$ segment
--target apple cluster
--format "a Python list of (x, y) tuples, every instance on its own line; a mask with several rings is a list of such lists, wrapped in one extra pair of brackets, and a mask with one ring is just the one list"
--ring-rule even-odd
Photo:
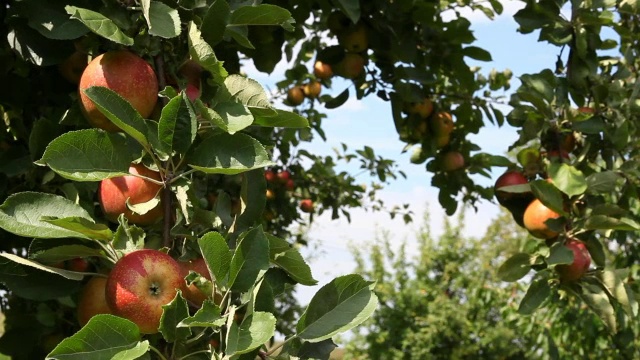
[[(284, 170), (267, 169), (264, 173), (265, 179), (267, 183), (266, 198), (268, 203), (275, 201), (281, 196), (288, 197), (288, 194), (293, 192), (296, 186), (290, 171)], [(308, 198), (302, 198), (299, 203), (299, 207), (302, 212), (309, 213), (314, 213), (314, 201)], [(274, 211), (266, 210), (264, 217), (269, 221), (275, 217)]]

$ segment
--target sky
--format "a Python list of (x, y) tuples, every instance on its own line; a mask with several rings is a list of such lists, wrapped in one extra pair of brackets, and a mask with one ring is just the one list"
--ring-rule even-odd
[[(362, 101), (351, 99), (344, 105), (334, 110), (326, 110), (327, 118), (323, 122), (323, 129), (328, 137), (326, 143), (319, 139), (303, 147), (316, 154), (333, 155), (332, 149), (345, 142), (352, 151), (367, 146), (373, 147), (377, 155), (396, 161), (399, 168), (407, 174), (407, 179), (394, 180), (379, 193), (388, 207), (409, 203), (414, 214), (414, 222), (406, 226), (400, 217), (393, 220), (384, 212), (373, 213), (361, 209), (351, 210), (351, 223), (345, 219), (331, 220), (330, 214), (317, 215), (307, 234), (313, 246), (302, 249), (303, 255), (309, 262), (315, 279), (319, 282), (315, 287), (297, 287), (297, 297), (301, 304), (307, 304), (317, 290), (335, 277), (353, 272), (355, 267), (354, 259), (349, 249), (349, 245), (362, 249), (373, 243), (383, 229), (390, 232), (393, 242), (398, 243), (406, 241), (409, 249), (416, 244), (414, 233), (422, 226), (422, 215), (427, 211), (430, 216), (430, 226), (434, 237), (442, 233), (445, 214), (437, 199), (438, 189), (430, 186), (431, 176), (422, 166), (409, 163), (410, 152), (401, 153), (405, 144), (399, 140), (393, 122), (390, 104), (371, 95)], [(470, 20), (477, 42), (473, 44), (488, 50), (492, 55), (492, 62), (467, 61), (469, 65), (478, 65), (486, 75), (493, 67), (499, 71), (510, 68), (514, 75), (511, 85), (512, 91), (519, 86), (518, 75), (537, 72), (544, 68), (553, 66), (556, 60), (558, 48), (547, 44), (537, 42), (537, 33), (524, 35), (517, 32), (517, 24), (512, 17), (523, 4), (515, 1), (501, 1), (504, 5), (504, 13), (492, 21), (480, 12), (464, 12), (463, 16)], [(469, 139), (476, 143), (486, 152), (494, 154), (505, 154), (507, 149), (517, 138), (515, 130), (507, 125), (500, 128), (493, 126), (484, 127), (478, 135), (470, 135)], [(464, 232), (466, 236), (482, 236), (491, 221), (500, 212), (498, 204), (483, 201), (477, 212), (468, 214)], [(262, 83), (266, 88), (273, 88), (273, 79), (281, 79), (287, 64), (281, 61), (273, 74), (267, 75), (258, 72), (249, 65), (246, 70), (248, 75)], [(497, 167), (492, 179), (477, 179), (485, 186), (491, 185), (504, 169)], [(338, 93), (348, 86), (347, 82), (333, 80), (334, 93)], [(369, 183), (372, 179), (363, 173), (360, 177), (363, 183)]]

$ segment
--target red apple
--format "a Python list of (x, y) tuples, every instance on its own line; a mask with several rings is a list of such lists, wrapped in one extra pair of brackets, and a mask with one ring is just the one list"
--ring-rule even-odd
[[(183, 277), (187, 276), (190, 271), (194, 271), (210, 281), (213, 280), (205, 262), (204, 258), (201, 257), (194, 260), (187, 262), (178, 262), (183, 272)], [(199, 307), (201, 306), (204, 301), (209, 297), (205, 294), (194, 284), (186, 286), (183, 292), (183, 297), (188, 301)]]
[(556, 219), (560, 217), (559, 214), (545, 206), (539, 199), (534, 199), (528, 206), (524, 213), (523, 218), (524, 227), (536, 238), (545, 239), (553, 238), (557, 236), (558, 232), (549, 228), (545, 222), (550, 219)]
[(512, 199), (519, 197), (523, 193), (509, 192), (500, 190), (500, 188), (507, 187), (505, 186), (523, 185), (528, 183), (528, 179), (524, 175), (523, 173), (517, 170), (508, 170), (498, 178), (494, 186), (494, 194), (499, 203), (504, 206), (506, 202)]
[(186, 87), (185, 91), (188, 98), (193, 102), (198, 98), (200, 97), (200, 89), (194, 85), (190, 84), (189, 83)]
[(300, 201), (300, 208), (303, 212), (310, 213), (314, 212), (314, 205), (312, 200), (310, 199), (304, 199)]
[(271, 182), (275, 181), (276, 177), (276, 175), (274, 171), (270, 170), (265, 170), (264, 177), (265, 175), (265, 179), (267, 182)]
[(111, 314), (112, 312), (106, 301), (106, 293), (105, 291), (108, 278), (95, 276), (91, 278), (83, 288), (80, 294), (77, 309), (77, 315), (80, 326), (84, 326), (92, 317), (98, 314)]
[(185, 290), (184, 273), (177, 262), (170, 256), (157, 250), (145, 249), (131, 252), (120, 259), (115, 265), (109, 275), (106, 286), (106, 300), (114, 315), (125, 318), (135, 323), (142, 333), (148, 334), (157, 333), (163, 311), (162, 306), (172, 301), (179, 290)]
[(277, 174), (277, 176), (278, 180), (282, 183), (286, 183), (290, 179), (291, 175), (289, 171), (285, 170), (281, 171)]
[(79, 272), (87, 272), (90, 268), (90, 263), (84, 258), (75, 258), (67, 261), (67, 269), (72, 271)]
[[(161, 203), (146, 213), (144, 214), (136, 214), (127, 208), (126, 203), (128, 198), (130, 204), (137, 204), (146, 202), (154, 198), (158, 192), (162, 189), (162, 185), (157, 184), (142, 178), (132, 175), (123, 176), (107, 179), (101, 181), (98, 191), (100, 205), (106, 217), (111, 221), (116, 222), (119, 215), (124, 214), (131, 223), (143, 225), (148, 225), (153, 223), (163, 215), (163, 211)], [(161, 179), (159, 173), (146, 168), (141, 164), (132, 164), (129, 169), (129, 173), (140, 175), (160, 181)]]
[(465, 160), (462, 154), (456, 151), (450, 151), (443, 155), (442, 160), (442, 169), (446, 172), (452, 172), (461, 169), (465, 166)]
[(288, 179), (286, 183), (285, 184), (285, 188), (289, 191), (293, 191), (295, 188), (295, 184), (293, 180), (294, 179)]
[(84, 94), (84, 90), (92, 86), (104, 86), (116, 92), (125, 99), (145, 118), (151, 115), (157, 102), (158, 82), (153, 68), (142, 58), (128, 51), (122, 50), (108, 52), (98, 56), (89, 63), (82, 74), (79, 85), (79, 92), (82, 110), (89, 123), (105, 130), (114, 132), (121, 130), (102, 114), (93, 102)]
[(588, 271), (591, 261), (591, 257), (585, 245), (582, 241), (572, 238), (567, 241), (565, 245), (568, 248), (574, 253), (574, 261), (570, 264), (565, 264), (557, 265), (555, 268), (563, 281), (574, 281), (579, 279)]
[(438, 137), (451, 134), (454, 128), (454, 122), (450, 113), (446, 112), (437, 112), (431, 119), (431, 127), (436, 137)]

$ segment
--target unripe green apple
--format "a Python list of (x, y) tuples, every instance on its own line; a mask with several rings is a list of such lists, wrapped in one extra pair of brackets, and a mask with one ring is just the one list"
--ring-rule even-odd
[[(132, 175), (123, 176), (102, 180), (99, 186), (98, 192), (100, 205), (107, 219), (116, 223), (119, 215), (123, 214), (131, 223), (143, 225), (148, 225), (153, 223), (162, 217), (163, 213), (161, 203), (144, 214), (137, 214), (128, 209), (126, 204), (128, 198), (130, 204), (137, 204), (144, 203), (154, 198), (158, 192), (162, 189), (162, 185), (157, 184), (145, 179)], [(132, 164), (129, 169), (129, 173), (140, 175), (160, 181), (161, 179), (159, 173), (148, 169), (142, 164)]]
[(88, 64), (81, 76), (79, 86), (80, 103), (82, 111), (89, 123), (96, 127), (113, 132), (121, 130), (102, 114), (95, 104), (83, 92), (88, 88), (94, 86), (104, 86), (117, 93), (130, 103), (139, 112), (142, 117), (147, 118), (152, 114), (158, 98), (158, 82), (153, 68), (143, 59), (128, 51), (121, 50), (107, 52), (96, 57)]
[(125, 318), (135, 323), (143, 334), (150, 334), (157, 333), (163, 311), (162, 306), (172, 301), (176, 295), (178, 290), (183, 290), (187, 287), (184, 278), (184, 273), (178, 263), (170, 256), (160, 251), (151, 249), (133, 251), (118, 260), (108, 277), (106, 287), (106, 300), (114, 315)]

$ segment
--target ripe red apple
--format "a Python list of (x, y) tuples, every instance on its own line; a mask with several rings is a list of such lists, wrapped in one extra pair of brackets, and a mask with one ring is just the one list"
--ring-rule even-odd
[(192, 84), (187, 84), (185, 91), (187, 96), (192, 102), (196, 100), (196, 99), (200, 97), (200, 89), (194, 85)]
[(528, 183), (528, 179), (524, 175), (523, 173), (517, 170), (508, 170), (498, 178), (494, 186), (494, 194), (496, 198), (501, 205), (505, 206), (505, 203), (512, 199), (519, 197), (523, 193), (509, 192), (500, 190), (500, 188), (507, 187), (505, 186), (523, 185)]
[(79, 272), (86, 272), (88, 271), (90, 267), (90, 263), (84, 258), (75, 258), (67, 261), (66, 268), (69, 270)]
[(153, 68), (142, 58), (128, 51), (121, 50), (108, 52), (98, 56), (89, 63), (82, 74), (79, 85), (79, 92), (82, 110), (89, 123), (96, 127), (113, 132), (121, 130), (102, 114), (91, 100), (82, 91), (92, 86), (104, 86), (116, 92), (125, 99), (145, 118), (151, 115), (157, 102), (158, 82)]
[(568, 152), (562, 149), (560, 150), (552, 150), (547, 152), (547, 158), (551, 161), (559, 161), (570, 160), (570, 157)]
[[(212, 280), (212, 278), (205, 261), (202, 257), (196, 259), (188, 262), (178, 262), (183, 272), (183, 278), (188, 275), (190, 271), (194, 271), (210, 281)], [(185, 299), (198, 307), (200, 307), (204, 301), (209, 297), (205, 294), (194, 284), (186, 286), (186, 283), (183, 292), (183, 296)]]
[(302, 87), (304, 95), (309, 98), (313, 99), (318, 97), (320, 95), (321, 91), (321, 86), (320, 82), (316, 81), (310, 81), (310, 82), (306, 84)]
[(265, 170), (264, 176), (265, 174), (265, 179), (267, 182), (271, 182), (275, 181), (276, 177), (276, 175), (274, 171), (270, 170)]
[(289, 191), (293, 191), (295, 188), (295, 184), (293, 180), (294, 179), (288, 179), (286, 183), (285, 184), (285, 188)]
[(454, 128), (454, 122), (450, 113), (446, 112), (437, 112), (431, 119), (431, 127), (434, 134), (438, 137), (451, 134)]
[(302, 87), (298, 86), (294, 86), (288, 90), (287, 97), (287, 101), (289, 105), (293, 106), (297, 106), (301, 104), (304, 100), (305, 95), (303, 90)]
[(105, 291), (108, 278), (96, 276), (91, 278), (83, 288), (80, 294), (77, 309), (77, 315), (80, 326), (84, 326), (92, 317), (98, 314), (111, 314), (112, 312), (106, 301), (106, 293)]
[(314, 210), (314, 205), (312, 200), (310, 199), (304, 199), (300, 201), (300, 209), (304, 212), (308, 213), (312, 213)]
[(314, 65), (314, 74), (316, 78), (322, 80), (326, 80), (330, 79), (333, 75), (333, 71), (331, 65), (323, 62), (321, 61), (316, 61)]
[(443, 155), (442, 160), (442, 169), (446, 172), (452, 172), (461, 169), (465, 166), (465, 161), (464, 157), (460, 152), (454, 151), (449, 151)]
[(368, 39), (367, 28), (364, 23), (359, 22), (359, 23), (349, 27), (343, 31), (338, 35), (338, 40), (341, 46), (345, 48), (348, 52), (357, 53), (364, 51), (368, 48)]
[(178, 290), (184, 290), (186, 286), (184, 279), (184, 273), (177, 262), (170, 256), (157, 250), (148, 249), (131, 252), (120, 259), (115, 265), (109, 275), (106, 286), (106, 300), (114, 315), (125, 318), (135, 323), (142, 333), (148, 334), (157, 333), (163, 311), (162, 306), (173, 300)]
[(577, 239), (571, 238), (565, 244), (566, 247), (573, 251), (574, 257), (574, 261), (570, 264), (565, 264), (557, 265), (555, 268), (563, 281), (574, 281), (580, 279), (587, 271), (591, 263), (591, 258), (587, 248), (583, 242)]
[(547, 226), (545, 222), (550, 219), (556, 219), (560, 217), (559, 214), (545, 206), (539, 199), (534, 199), (528, 206), (523, 217), (524, 227), (535, 237), (542, 239), (548, 239), (556, 237), (558, 233)]
[(188, 59), (182, 64), (178, 70), (179, 74), (186, 79), (187, 83), (194, 86), (199, 89), (200, 88), (201, 76), (203, 71), (203, 67), (194, 60)]
[(277, 177), (280, 182), (286, 184), (286, 183), (291, 177), (291, 175), (289, 171), (285, 170), (278, 172)]
[[(132, 175), (123, 176), (102, 180), (99, 186), (98, 192), (100, 205), (106, 217), (111, 221), (116, 222), (119, 215), (124, 214), (131, 223), (143, 225), (148, 225), (153, 223), (163, 215), (163, 210), (160, 202), (155, 208), (144, 214), (136, 214), (127, 208), (126, 203), (128, 198), (130, 204), (137, 204), (146, 202), (154, 198), (158, 192), (162, 189), (162, 185), (156, 184), (145, 179)], [(142, 164), (132, 164), (129, 169), (129, 173), (140, 175), (160, 181), (161, 179), (159, 173), (148, 169)]]
[(359, 54), (355, 53), (347, 53), (344, 57), (336, 66), (335, 70), (338, 75), (348, 79), (354, 79), (359, 77), (364, 71), (364, 67), (366, 62), (363, 56)]

